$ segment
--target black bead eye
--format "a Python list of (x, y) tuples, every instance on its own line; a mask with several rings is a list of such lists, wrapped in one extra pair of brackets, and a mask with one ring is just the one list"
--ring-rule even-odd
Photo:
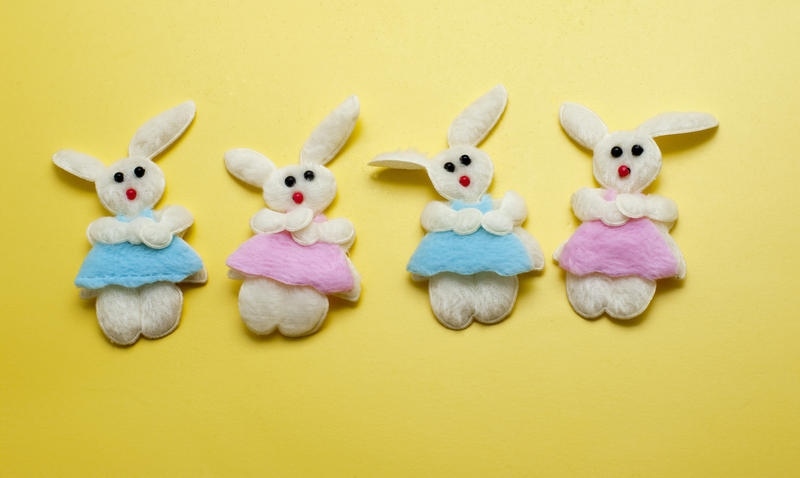
[(314, 171), (308, 170), (304, 172), (304, 179), (308, 181), (312, 181), (315, 177)]
[(623, 152), (622, 148), (618, 146), (614, 146), (611, 150), (611, 155), (616, 158), (620, 157), (623, 153)]
[(460, 161), (462, 165), (467, 166), (471, 163), (471, 158), (467, 155), (463, 155), (460, 157)]
[(640, 156), (643, 152), (644, 150), (642, 146), (638, 144), (635, 144), (632, 148), (632, 150), (631, 151), (634, 156)]
[(444, 169), (449, 172), (451, 172), (451, 173), (455, 171), (455, 166), (452, 162), (448, 162), (444, 164)]
[(135, 168), (134, 171), (135, 176), (139, 178), (143, 177), (145, 173), (145, 169), (143, 167), (139, 166)]
[(124, 177), (123, 173), (119, 172), (116, 172), (113, 177), (115, 181), (115, 182), (120, 183), (124, 181)]
[(288, 187), (293, 187), (296, 182), (296, 180), (294, 176), (287, 176), (284, 181), (285, 185)]

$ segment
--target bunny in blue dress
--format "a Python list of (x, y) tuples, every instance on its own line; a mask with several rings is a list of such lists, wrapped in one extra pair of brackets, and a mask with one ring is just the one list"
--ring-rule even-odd
[(54, 163), (62, 169), (83, 179), (94, 182), (100, 201), (116, 217), (101, 217), (90, 224), (86, 234), (93, 246), (85, 259), (75, 280), (84, 298), (96, 297), (98, 322), (102, 330), (113, 343), (125, 345), (134, 343), (140, 335), (150, 338), (159, 338), (171, 333), (179, 323), (183, 301), (182, 291), (175, 284), (179, 282), (206, 282), (207, 275), (200, 257), (180, 236), (193, 222), (193, 216), (182, 206), (169, 206), (155, 212), (152, 208), (161, 198), (165, 187), (164, 172), (151, 160), (182, 135), (194, 117), (195, 105), (190, 100), (167, 111), (145, 123), (134, 136), (129, 147), (129, 157), (120, 160), (107, 167), (97, 158), (71, 150), (61, 150), (53, 156)]
[(475, 320), (487, 324), (499, 322), (511, 313), (518, 290), (518, 274), (544, 268), (544, 258), (537, 241), (521, 227), (528, 213), (523, 199), (511, 190), (501, 199), (495, 200), (485, 194), (493, 177), (493, 164), (488, 155), (476, 147), (496, 124), (506, 105), (507, 95), (505, 88), (499, 85), (473, 103), (452, 122), (448, 134), (450, 148), (429, 159), (420, 153), (405, 151), (383, 154), (371, 161), (370, 165), (404, 169), (425, 169), (437, 192), (450, 202), (433, 201), (423, 209), (421, 224), (427, 232), (406, 267), (416, 279), (429, 280), (429, 295), (434, 314), (445, 327), (462, 330)]

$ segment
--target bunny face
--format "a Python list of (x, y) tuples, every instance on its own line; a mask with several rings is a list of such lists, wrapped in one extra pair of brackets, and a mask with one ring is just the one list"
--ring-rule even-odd
[(622, 193), (638, 193), (645, 189), (659, 174), (661, 167), (661, 152), (653, 139), (641, 133), (634, 131), (620, 131), (609, 134), (595, 146), (593, 157), (593, 173), (595, 178), (603, 187)]
[(311, 134), (301, 149), (299, 164), (286, 166), (278, 169), (269, 158), (253, 150), (244, 148), (234, 149), (225, 153), (224, 161), (229, 172), (239, 179), (249, 184), (263, 189), (263, 197), (268, 207), (275, 211), (284, 213), (299, 207), (309, 208), (317, 215), (323, 212), (335, 198), (337, 187), (333, 173), (323, 165), (336, 156), (351, 134), (356, 124), (360, 108), (359, 102), (356, 96), (351, 96), (330, 113)]
[(125, 158), (116, 162), (99, 174), (94, 183), (101, 203), (112, 213), (129, 217), (134, 217), (144, 210), (152, 208), (160, 199), (165, 189), (165, 177), (160, 168), (153, 162), (145, 158)]
[(493, 164), (488, 155), (484, 152), (474, 147), (468, 146), (457, 146), (441, 152), (434, 157), (427, 166), (428, 175), (436, 191), (445, 198), (452, 200), (459, 200), (470, 203), (478, 202), (483, 194), (487, 191), (493, 176)]
[(622, 193), (638, 193), (645, 189), (659, 174), (661, 167), (661, 152), (653, 138), (666, 135), (689, 133), (712, 128), (719, 124), (711, 114), (692, 112), (674, 112), (660, 114), (646, 121), (633, 131), (618, 131), (610, 133), (606, 125), (594, 112), (582, 105), (571, 103), (564, 103), (561, 107), (559, 114), (560, 123), (569, 136), (580, 145), (593, 151), (593, 172), (596, 179), (603, 187)]
[(270, 174), (263, 186), (263, 196), (268, 208), (280, 212), (287, 212), (297, 207), (306, 207), (310, 209), (317, 215), (324, 211), (334, 199), (337, 191), (337, 186), (333, 173), (325, 167), (320, 165), (291, 165), (279, 169)]
[(486, 193), (493, 177), (493, 164), (488, 155), (476, 147), (486, 137), (496, 124), (503, 112), (507, 102), (507, 93), (503, 85), (497, 85), (470, 105), (451, 122), (448, 134), (448, 141), (450, 148), (438, 154), (430, 160), (423, 155), (412, 151), (403, 151), (383, 154), (370, 161), (369, 165), (403, 169), (425, 169), (436, 191), (446, 199), (475, 203)]
[(193, 120), (196, 109), (193, 101), (187, 101), (149, 120), (137, 130), (129, 145), (128, 152), (129, 157), (119, 160), (107, 167), (99, 160), (89, 155), (71, 150), (61, 150), (53, 156), (54, 163), (66, 171), (83, 179), (94, 182), (98, 196), (102, 204), (112, 213), (132, 218), (152, 207), (159, 201), (165, 190), (165, 180), (163, 171), (151, 160), (180, 137)]

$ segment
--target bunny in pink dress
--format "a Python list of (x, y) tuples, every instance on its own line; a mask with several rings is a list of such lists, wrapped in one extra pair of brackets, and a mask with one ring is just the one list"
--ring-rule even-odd
[(302, 336), (317, 332), (327, 315), (329, 304), (327, 295), (335, 295), (350, 301), (357, 301), (360, 295), (360, 277), (347, 254), (355, 238), (354, 226), (345, 218), (327, 219), (322, 213), (336, 196), (336, 182), (332, 173), (324, 165), (336, 156), (351, 134), (359, 115), (359, 101), (352, 95), (335, 109), (311, 134), (302, 149), (299, 164), (278, 168), (266, 157), (255, 151), (247, 149), (235, 149), (225, 153), (225, 163), (229, 172), (240, 180), (263, 189), (263, 196), (268, 207), (255, 214), (250, 222), (254, 235), (227, 258), (231, 278), (244, 280), (239, 295), (239, 309), (241, 317), (250, 330), (258, 334), (269, 334), (276, 330), (287, 336)]
[(719, 123), (712, 115), (704, 113), (665, 113), (650, 119), (634, 130), (610, 132), (605, 124), (595, 113), (582, 105), (566, 103), (560, 109), (560, 123), (571, 138), (584, 147), (593, 150), (593, 174), (602, 188), (582, 188), (572, 196), (572, 210), (583, 223), (570, 238), (555, 251), (554, 258), (567, 273), (567, 296), (574, 310), (584, 318), (596, 318), (605, 312), (615, 319), (631, 319), (645, 311), (654, 296), (657, 279), (672, 277), (683, 278), (686, 272), (686, 264), (677, 245), (668, 233), (677, 218), (677, 207), (672, 200), (656, 195), (646, 195), (641, 192), (659, 175), (661, 167), (661, 152), (653, 138), (665, 135), (688, 133), (713, 128)]

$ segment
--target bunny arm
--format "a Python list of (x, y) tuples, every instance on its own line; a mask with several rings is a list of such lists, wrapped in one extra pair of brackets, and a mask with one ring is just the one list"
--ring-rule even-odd
[(286, 213), (281, 213), (265, 208), (259, 211), (251, 218), (250, 225), (254, 233), (259, 234), (265, 233), (272, 234), (280, 232), (285, 230), (290, 231), (297, 231), (306, 227), (312, 223), (313, 217), (313, 212), (309, 209), (304, 207), (300, 207)]
[(311, 245), (317, 242), (322, 242), (336, 244), (340, 245), (344, 250), (348, 250), (354, 241), (355, 237), (355, 230), (353, 225), (348, 219), (342, 218), (337, 218), (322, 222), (313, 222), (306, 227), (292, 233), (293, 239), (301, 245)]
[(572, 196), (571, 201), (571, 206), (576, 217), (585, 222), (587, 221), (600, 220), (604, 223), (611, 226), (618, 226), (627, 222), (628, 218), (618, 210), (615, 201), (608, 201), (603, 197), (606, 192), (604, 189), (584, 187), (575, 192)]
[(138, 218), (131, 222), (134, 231), (138, 236), (142, 243), (151, 248), (160, 249), (167, 247), (171, 242), (175, 235), (180, 235), (193, 224), (193, 216), (185, 207), (177, 205), (166, 206), (163, 210), (153, 212), (154, 221), (149, 221), (144, 218)]
[(525, 220), (527, 216), (527, 209), (524, 200), (520, 195), (513, 191), (508, 191), (501, 200), (493, 200), (493, 204), (495, 209), (484, 214), (482, 220), (482, 226), (489, 232), (496, 235), (504, 235), (512, 232), (515, 226), (520, 226)]
[(91, 245), (98, 243), (107, 244), (116, 244), (126, 242), (130, 242), (135, 244), (141, 242), (137, 234), (134, 233), (131, 223), (122, 222), (113, 217), (104, 216), (90, 223), (87, 229), (87, 237)]
[(674, 201), (668, 198), (656, 195), (620, 194), (615, 198), (615, 204), (618, 210), (627, 217), (634, 218), (647, 217), (653, 220), (665, 223), (671, 226), (677, 219), (678, 215), (677, 205)]
[(446, 203), (439, 201), (431, 201), (423, 210), (421, 217), (421, 223), (423, 228), (428, 232), (454, 231), (456, 234), (465, 235), (475, 232), (481, 225), (481, 221), (483, 214), (478, 209), (472, 208), (465, 208), (457, 211), (453, 209)]

